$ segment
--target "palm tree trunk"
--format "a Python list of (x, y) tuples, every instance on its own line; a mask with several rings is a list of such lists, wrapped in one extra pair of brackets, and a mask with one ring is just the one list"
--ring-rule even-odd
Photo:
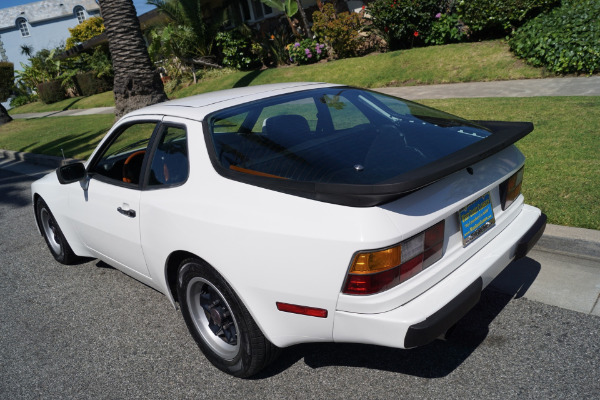
[(11, 121), (12, 121), (12, 119), (3, 105), (0, 102), (0, 125), (2, 125)]
[(114, 72), (114, 92), (116, 112), (116, 118), (120, 117), (130, 111), (149, 105), (167, 100), (163, 85), (158, 73), (151, 63), (132, 0), (98, 0), (107, 34)]

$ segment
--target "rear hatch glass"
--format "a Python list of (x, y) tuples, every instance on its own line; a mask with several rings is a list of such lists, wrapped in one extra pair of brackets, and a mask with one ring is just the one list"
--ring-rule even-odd
[[(387, 201), (428, 184), (457, 169), (456, 155), (462, 160), (480, 158), (489, 155), (473, 145), (493, 136), (493, 129), (416, 103), (369, 91), (346, 87), (330, 87), (297, 92), (251, 102), (214, 113), (207, 118), (207, 132), (211, 159), (219, 172), (228, 177), (320, 200), (349, 205), (371, 205)], [(472, 146), (474, 152), (467, 157), (459, 154)]]

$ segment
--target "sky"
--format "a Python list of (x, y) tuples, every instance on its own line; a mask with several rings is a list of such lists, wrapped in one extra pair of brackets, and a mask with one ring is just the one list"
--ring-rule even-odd
[[(36, 2), (35, 0), (0, 0), (0, 8), (5, 8), (29, 3)], [(145, 0), (133, 0), (134, 5), (138, 14), (139, 15), (149, 11), (155, 7), (153, 6), (147, 5)]]

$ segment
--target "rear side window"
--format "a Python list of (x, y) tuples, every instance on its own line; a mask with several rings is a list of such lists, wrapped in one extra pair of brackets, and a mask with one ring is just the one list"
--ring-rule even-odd
[(160, 134), (160, 138), (152, 158), (148, 186), (156, 187), (166, 185), (176, 185), (184, 183), (187, 179), (189, 171), (188, 152), (186, 130), (182, 127), (170, 126), (166, 125)]
[(221, 167), (241, 173), (304, 182), (369, 185), (382, 183), (441, 159), (491, 135), (490, 131), (469, 121), (414, 103), (372, 92), (347, 87), (335, 87), (309, 90), (256, 101), (214, 113), (207, 119), (216, 161)]

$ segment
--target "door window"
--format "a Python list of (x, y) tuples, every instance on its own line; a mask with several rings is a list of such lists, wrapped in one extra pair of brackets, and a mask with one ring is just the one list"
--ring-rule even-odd
[(101, 154), (90, 171), (120, 183), (135, 185), (139, 185), (142, 168), (143, 163), (152, 134), (156, 126), (156, 122), (144, 122), (131, 125), (124, 129)]

